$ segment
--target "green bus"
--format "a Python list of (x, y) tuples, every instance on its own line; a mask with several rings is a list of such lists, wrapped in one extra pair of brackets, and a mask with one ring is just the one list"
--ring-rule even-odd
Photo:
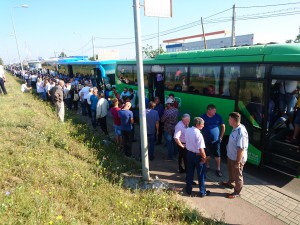
[[(258, 166), (263, 166), (290, 175), (300, 178), (300, 158), (299, 143), (291, 143), (286, 141), (286, 136), (292, 133), (288, 128), (292, 122), (293, 111), (289, 110), (289, 119), (286, 115), (285, 98), (293, 85), (293, 93), (292, 97), (295, 104), (298, 97), (300, 84), (300, 44), (270, 44), (268, 45), (259, 45), (205, 50), (162, 54), (153, 59), (143, 60), (145, 91), (147, 96), (150, 101), (156, 96), (160, 97), (162, 104), (166, 100), (169, 94), (173, 93), (178, 104), (180, 114), (188, 113), (193, 117), (205, 113), (208, 104), (215, 104), (218, 112), (222, 117), (226, 125), (226, 132), (227, 140), (231, 129), (227, 120), (230, 112), (237, 111), (242, 115), (242, 122), (248, 130), (250, 142), (248, 156), (248, 162)], [(121, 90), (126, 86), (137, 90), (137, 68), (135, 59), (123, 61), (117, 61), (116, 72), (116, 81), (117, 89)], [(222, 152), (225, 152), (226, 141), (223, 141)]]

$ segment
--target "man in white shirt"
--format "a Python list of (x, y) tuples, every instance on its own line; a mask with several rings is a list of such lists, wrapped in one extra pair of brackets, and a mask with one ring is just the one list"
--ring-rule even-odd
[[(190, 120), (190, 116), (189, 114), (185, 114), (182, 116), (182, 120), (177, 123), (175, 127), (174, 137), (173, 135), (173, 137), (177, 145), (179, 151), (178, 158), (178, 163), (179, 169), (178, 169), (180, 173), (184, 173), (186, 172), (187, 164), (187, 159), (186, 140), (185, 135), (186, 131), (189, 126)], [(184, 167), (182, 167), (182, 160), (183, 162)]]
[(85, 87), (82, 88), (79, 93), (80, 98), (82, 106), (82, 115), (85, 116), (87, 115), (87, 107), (88, 105), (87, 100), (89, 96), (88, 97), (89, 93), (89, 88), (90, 90), (89, 82), (87, 81), (85, 81)]
[(108, 135), (107, 125), (106, 118), (108, 112), (109, 106), (108, 101), (105, 99), (104, 94), (105, 93), (100, 93), (99, 95), (99, 99), (97, 104), (96, 113), (96, 119), (98, 119), (99, 123), (100, 126), (102, 130), (105, 134), (106, 135)]
[(27, 86), (27, 81), (23, 81), (25, 82), (21, 85), (21, 91), (24, 93), (29, 92), (32, 88)]
[(91, 88), (90, 86), (88, 95), (87, 100), (87, 107), (88, 115), (91, 119), (92, 118), (91, 107), (91, 100), (90, 99), (93, 94), (93, 92), (94, 88), (92, 86)]
[(192, 186), (195, 167), (197, 171), (200, 193), (200, 197), (204, 197), (210, 194), (210, 191), (206, 190), (205, 186), (206, 172), (206, 168), (205, 161), (206, 163), (205, 145), (203, 137), (200, 131), (204, 126), (204, 120), (199, 117), (194, 117), (194, 123), (193, 127), (187, 129), (185, 134), (187, 154), (187, 169), (186, 190), (187, 194), (191, 195), (192, 191)]
[(233, 112), (229, 114), (229, 125), (233, 127), (229, 139), (227, 146), (227, 163), (229, 179), (227, 182), (222, 182), (223, 185), (230, 188), (234, 188), (234, 192), (226, 196), (231, 199), (239, 196), (243, 186), (243, 168), (247, 160), (247, 155), (249, 140), (248, 133), (244, 125), (241, 124), (241, 116), (238, 112)]
[[(4, 95), (5, 94), (6, 96), (7, 92), (4, 84), (5, 80), (5, 74), (4, 69), (2, 65), (0, 65), (0, 93), (1, 95), (3, 90)], [(2, 91), (1, 90), (2, 88)]]

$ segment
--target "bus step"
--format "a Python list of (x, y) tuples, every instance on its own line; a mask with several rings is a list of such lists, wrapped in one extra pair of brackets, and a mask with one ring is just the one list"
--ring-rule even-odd
[(291, 170), (287, 170), (286, 168), (282, 168), (282, 166), (271, 164), (262, 164), (262, 167), (278, 172), (291, 177), (297, 177), (297, 173), (295, 171)]
[(300, 161), (300, 150), (299, 146), (295, 145), (294, 145), (290, 143), (279, 141), (274, 141), (272, 144), (271, 148), (271, 152), (286, 157), (291, 158), (295, 160)]
[(278, 154), (273, 153), (270, 155), (270, 159), (269, 163), (272, 164), (269, 166), (271, 166), (289, 174), (291, 174), (298, 175), (298, 174), (300, 170), (300, 161), (295, 160), (291, 158), (286, 157)]

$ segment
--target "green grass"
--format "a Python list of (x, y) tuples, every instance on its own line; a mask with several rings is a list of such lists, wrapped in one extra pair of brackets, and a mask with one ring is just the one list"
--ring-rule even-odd
[(202, 218), (198, 212), (187, 207), (185, 203), (179, 200), (174, 193), (162, 191), (151, 191), (127, 190), (122, 187), (121, 173), (129, 171), (139, 171), (140, 166), (135, 160), (125, 159), (114, 144), (108, 146), (103, 144), (101, 136), (93, 134), (89, 127), (84, 125), (80, 117), (75, 114), (67, 115), (65, 124), (58, 122), (52, 106), (40, 100), (35, 95), (21, 93), (19, 80), (7, 74), (8, 82), (6, 82), (7, 96), (0, 95), (0, 224), (7, 224), (216, 224), (216, 222)]

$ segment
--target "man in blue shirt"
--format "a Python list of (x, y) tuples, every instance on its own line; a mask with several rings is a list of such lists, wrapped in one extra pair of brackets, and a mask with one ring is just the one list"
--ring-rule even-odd
[[(154, 100), (154, 101), (156, 105), (154, 109), (155, 110), (158, 112), (159, 118), (161, 118), (164, 112), (164, 107), (161, 102), (159, 97), (157, 95)], [(163, 130), (163, 124), (160, 120), (159, 123), (159, 127), (157, 137), (157, 141), (156, 145), (157, 145), (161, 144), (162, 140)]]
[[(207, 107), (207, 112), (201, 116), (205, 122), (205, 126), (202, 130), (202, 131), (204, 138), (206, 147), (205, 150), (207, 157), (206, 162), (206, 166), (208, 170), (210, 167), (209, 163), (210, 159), (210, 157), (212, 154), (215, 158), (217, 165), (216, 175), (220, 177), (223, 175), (220, 169), (221, 154), (220, 149), (220, 144), (223, 138), (225, 131), (225, 125), (220, 115), (216, 113), (216, 109), (215, 105), (211, 104), (210, 103)], [(218, 128), (221, 127), (221, 130)]]
[(155, 134), (158, 134), (159, 122), (159, 116), (158, 112), (153, 108), (156, 106), (154, 102), (151, 101), (147, 110), (146, 111), (147, 132), (149, 151), (149, 159), (150, 161), (154, 160), (154, 152), (155, 138)]
[(134, 122), (133, 115), (132, 111), (128, 110), (131, 108), (131, 104), (130, 102), (126, 102), (123, 108), (118, 112), (120, 117), (121, 123), (121, 130), (123, 142), (123, 150), (126, 156), (131, 157), (132, 155), (132, 125)]

